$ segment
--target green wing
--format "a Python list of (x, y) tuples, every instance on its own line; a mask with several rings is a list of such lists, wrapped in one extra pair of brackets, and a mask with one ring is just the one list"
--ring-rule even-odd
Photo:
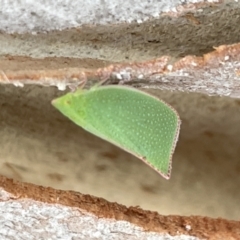
[(180, 124), (180, 120), (178, 115), (174, 109), (162, 101), (152, 96), (132, 88), (117, 86), (108, 86), (104, 87), (98, 87), (84, 93), (86, 115), (85, 116), (85, 121), (82, 127), (88, 131), (118, 146), (140, 158), (166, 178), (169, 178), (171, 169), (171, 160), (176, 144), (178, 137)]

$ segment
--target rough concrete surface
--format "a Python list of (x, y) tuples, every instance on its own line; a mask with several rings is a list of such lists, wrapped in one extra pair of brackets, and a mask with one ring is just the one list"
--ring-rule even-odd
[(85, 195), (78, 192), (58, 190), (48, 187), (42, 187), (32, 184), (20, 182), (15, 180), (0, 176), (0, 236), (5, 239), (12, 235), (14, 239), (24, 236), (28, 239), (44, 238), (53, 239), (82, 239), (126, 239), (171, 240), (196, 240), (201, 239), (220, 240), (224, 239), (233, 240), (238, 240), (240, 235), (240, 222), (236, 221), (219, 218), (215, 219), (207, 217), (195, 216), (180, 216), (172, 215), (164, 216), (155, 212), (144, 210), (139, 207), (127, 207), (118, 203), (113, 203), (101, 198), (89, 195)]
[[(26, 239), (30, 240), (35, 239), (62, 239), (66, 240), (79, 239), (86, 239), (90, 240), (94, 239), (111, 240), (142, 240), (146, 239), (151, 240), (200, 240), (197, 237), (180, 234), (172, 236), (167, 233), (158, 233), (151, 231), (144, 231), (144, 229), (127, 221), (115, 221), (114, 219), (98, 218), (97, 216), (85, 211), (55, 204), (48, 204), (35, 201), (22, 200), (17, 202), (13, 200), (5, 202), (0, 202), (0, 235), (1, 239), (16, 239), (16, 235), (20, 239)], [(7, 216), (4, 214), (7, 212)]]
[(174, 62), (170, 56), (163, 56), (159, 58), (148, 61), (128, 63), (110, 64), (110, 62), (93, 59), (82, 59), (49, 57), (41, 59), (8, 55), (0, 57), (0, 84), (12, 84), (19, 87), (24, 87), (24, 85), (57, 86), (59, 90), (75, 89), (85, 83), (85, 87), (88, 88), (100, 82), (104, 84), (116, 84), (127, 85), (138, 88), (155, 89), (174, 91), (201, 93), (211, 96), (228, 96), (234, 98), (240, 98), (240, 44), (234, 44), (230, 45), (223, 45), (218, 47), (213, 51), (198, 57), (194, 56), (187, 56)]
[(29, 32), (36, 32), (56, 30), (62, 30), (68, 28), (79, 27), (83, 25), (107, 24), (126, 23), (130, 23), (134, 21), (140, 23), (149, 19), (159, 17), (162, 13), (172, 11), (176, 12), (178, 7), (182, 5), (189, 5), (194, 9), (193, 3), (199, 3), (204, 5), (204, 2), (209, 3), (218, 3), (218, 0), (167, 0), (169, 1), (161, 0), (131, 0), (127, 1), (121, 0), (106, 0), (102, 1), (98, 0), (93, 1), (89, 0), (82, 1), (62, 0), (49, 1), (43, 0), (36, 1), (32, 0), (8, 1), (1, 0), (0, 3), (1, 8), (0, 15), (0, 30), (1, 30), (11, 33), (16, 32), (20, 33)]
[[(184, 14), (183, 10), (187, 5), (183, 5), (183, 9), (178, 11), (181, 15), (177, 17), (172, 17), (168, 15), (162, 15), (158, 18), (152, 18), (140, 24), (136, 22), (126, 24), (87, 26), (84, 25), (80, 28), (63, 29), (63, 31), (40, 32), (38, 35), (31, 35), (31, 31), (20, 35), (15, 32), (12, 34), (8, 34), (2, 29), (0, 36), (0, 55), (6, 54), (28, 56), (40, 58), (45, 57), (50, 57), (93, 58), (116, 62), (139, 61), (147, 60), (165, 55), (169, 55), (173, 57), (178, 58), (188, 55), (201, 55), (213, 50), (213, 48), (220, 45), (236, 43), (240, 41), (240, 37), (239, 33), (240, 29), (240, 2), (232, 1), (222, 1), (223, 3), (215, 4), (211, 4), (210, 7), (201, 8), (201, 6), (196, 9), (194, 7)], [(20, 27), (26, 26), (18, 22)], [(45, 20), (43, 16), (43, 27)], [(0, 21), (0, 28), (2, 23), (4, 22)], [(58, 28), (53, 29), (58, 31)], [(171, 2), (167, 0), (166, 3)]]

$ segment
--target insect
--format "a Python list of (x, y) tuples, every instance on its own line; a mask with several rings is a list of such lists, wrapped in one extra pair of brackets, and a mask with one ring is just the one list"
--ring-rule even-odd
[(95, 86), (87, 90), (79, 89), (74, 92), (65, 95), (53, 100), (52, 103), (60, 112), (82, 128), (101, 138), (110, 142), (139, 158), (162, 175), (166, 180), (170, 178), (172, 163), (172, 157), (178, 138), (180, 127), (180, 119), (177, 113), (171, 106), (159, 99), (142, 91), (129, 87), (114, 85), (106, 86)]

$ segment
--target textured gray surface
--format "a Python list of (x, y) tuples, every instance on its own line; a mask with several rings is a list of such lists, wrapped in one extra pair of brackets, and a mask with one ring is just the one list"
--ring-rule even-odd
[[(101, 25), (93, 28), (85, 26), (80, 29), (72, 29), (61, 31), (54, 31), (47, 34), (42, 33), (35, 35), (26, 34), (20, 35), (9, 35), (3, 32), (0, 35), (0, 54), (25, 55), (33, 57), (41, 57), (55, 56), (59, 57), (96, 58), (115, 62), (128, 61), (139, 61), (147, 60), (165, 55), (170, 55), (177, 58), (189, 55), (201, 55), (210, 51), (215, 47), (224, 44), (232, 44), (240, 41), (240, 35), (238, 34), (240, 30), (239, 20), (240, 10), (240, 2), (230, 1), (231, 4), (207, 8), (202, 11), (197, 11), (189, 17), (184, 15), (181, 17), (174, 17), (164, 16), (139, 24), (135, 23), (115, 25)], [(195, 20), (199, 22), (196, 25)]]
[(0, 189), (0, 234), (1, 240), (7, 240), (12, 239), (16, 240), (21, 239), (26, 239), (30, 240), (35, 239), (49, 239), (53, 240), (58, 239), (70, 240), (75, 239), (84, 239), (95, 240), (99, 239), (106, 240), (122, 240), (120, 239), (139, 240), (143, 239), (152, 240), (198, 240), (198, 238), (184, 235), (175, 236), (171, 236), (168, 234), (162, 234), (151, 232), (146, 232), (141, 228), (135, 225), (125, 221), (116, 221), (112, 219), (99, 218), (96, 216), (81, 210), (55, 204), (50, 204), (28, 200), (23, 200), (19, 201), (9, 200), (5, 202), (1, 202), (1, 200), (9, 198), (8, 193)]
[[(42, 0), (36, 1), (32, 0), (8, 1), (1, 0), (0, 3), (1, 8), (0, 13), (0, 30), (11, 33), (15, 32), (19, 33), (30, 32), (38, 32), (54, 30), (62, 30), (67, 28), (76, 27), (86, 24), (104, 24), (129, 23), (134, 21), (140, 23), (154, 17), (158, 17), (162, 12), (175, 11), (178, 5), (191, 3), (204, 2), (203, 0), (152, 0), (140, 0), (142, 1), (134, 0), (127, 1), (121, 0), (107, 0), (103, 1), (97, 0), (94, 1), (90, 0), (81, 1), (65, 0), (60, 0), (52, 1)], [(206, 2), (219, 2), (210, 0)]]

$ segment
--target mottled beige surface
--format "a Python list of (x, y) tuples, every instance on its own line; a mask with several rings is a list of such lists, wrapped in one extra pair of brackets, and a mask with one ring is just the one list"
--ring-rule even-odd
[(240, 127), (239, 123), (240, 109), (240, 101), (228, 98), (208, 97), (204, 95), (162, 92), (155, 92), (178, 110), (183, 121), (180, 138), (173, 160), (173, 170), (171, 179), (167, 182), (142, 162), (108, 143), (101, 140), (84, 131), (65, 118), (50, 105), (50, 100), (61, 93), (54, 88), (27, 86), (23, 88), (1, 85), (0, 90), (0, 174), (20, 180), (61, 189), (70, 189), (103, 197), (108, 200), (128, 205), (138, 205), (145, 209), (155, 210), (162, 214), (203, 215), (233, 219), (239, 219), (240, 179), (240, 152), (239, 143)]

